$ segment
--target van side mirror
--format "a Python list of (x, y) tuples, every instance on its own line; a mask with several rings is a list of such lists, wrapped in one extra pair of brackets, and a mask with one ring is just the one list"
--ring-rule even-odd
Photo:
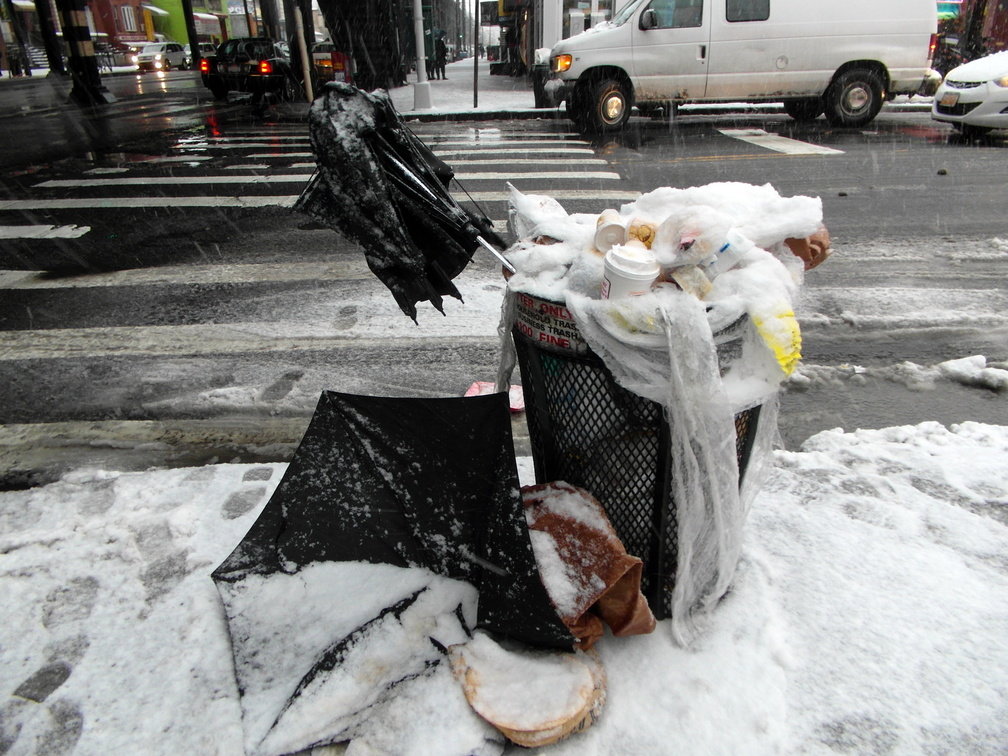
[(652, 8), (648, 8), (641, 15), (639, 23), (639, 28), (642, 30), (649, 30), (658, 27), (658, 19), (656, 10)]

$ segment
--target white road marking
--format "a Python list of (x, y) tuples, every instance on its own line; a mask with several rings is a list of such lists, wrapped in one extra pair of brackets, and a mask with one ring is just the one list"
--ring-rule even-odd
[[(505, 165), (514, 165), (515, 161), (513, 157), (509, 158), (480, 158), (462, 159), (453, 161), (451, 167), (460, 166)], [(592, 158), (563, 158), (550, 160), (550, 165), (608, 165), (608, 162), (602, 158), (590, 157)]]
[(215, 184), (258, 184), (281, 183), (305, 183), (310, 180), (311, 174), (277, 174), (268, 175), (256, 174), (244, 176), (226, 175), (176, 176), (154, 177), (133, 177), (90, 179), (70, 179), (48, 180), (35, 185), (35, 188), (73, 188), (96, 187), (157, 186)]
[[(270, 153), (251, 153), (245, 157), (249, 159), (283, 159), (294, 158), (315, 157), (314, 152), (274, 152)], [(203, 159), (211, 159), (209, 158), (200, 158)]]
[(0, 290), (26, 290), (91, 288), (150, 285), (200, 285), (230, 283), (247, 283), (325, 280), (350, 280), (369, 279), (372, 275), (362, 255), (359, 259), (343, 262), (314, 262), (217, 265), (185, 265), (123, 270), (53, 278), (40, 271), (0, 270)]
[[(0, 212), (7, 211), (102, 209), (134, 209), (180, 207), (232, 208), (252, 208), (274, 206), (291, 208), (297, 200), (299, 195), (264, 196), (252, 195), (248, 196), (175, 196), (42, 199), (0, 201)], [(641, 196), (641, 192), (620, 190), (540, 189), (525, 187), (525, 193), (550, 195), (560, 202), (575, 200), (610, 201), (633, 201)], [(467, 193), (459, 192), (456, 196), (457, 200), (464, 203), (467, 199), (477, 202), (507, 202), (510, 198), (510, 191), (476, 191)], [(514, 174), (508, 178), (520, 178)]]
[(0, 201), (0, 211), (55, 210), (97, 209), (134, 209), (177, 207), (252, 208), (272, 206), (292, 207), (299, 195), (285, 195), (283, 196), (237, 196), (142, 197), (81, 198), (43, 199)]
[(442, 326), (435, 329), (417, 329), (402, 313), (400, 335), (388, 336), (373, 334), (343, 335), (331, 324), (296, 322), (257, 322), (53, 329), (0, 332), (0, 361), (87, 358), (114, 356), (184, 356), (303, 351), (322, 351), (345, 348), (405, 349), (420, 339), (427, 344), (443, 343), (444, 349), (454, 349), (463, 344), (481, 345), (496, 339), (496, 320), (489, 317), (483, 333), (462, 332), (471, 328), (472, 313), (456, 316), (462, 320), (453, 324), (454, 333), (445, 333), (445, 323), (429, 318), (430, 322)]
[[(557, 147), (537, 148), (526, 148), (519, 151), (522, 155), (529, 154), (581, 154), (594, 155), (594, 150), (589, 147), (577, 147), (555, 146)], [(437, 149), (433, 150), (434, 154), (440, 157), (459, 155), (486, 154), (495, 151), (502, 151), (488, 146), (481, 148), (470, 148), (445, 150)]]
[(794, 155), (811, 154), (827, 155), (838, 154), (844, 154), (842, 150), (835, 149), (796, 140), (769, 133), (761, 129), (719, 129), (721, 134), (767, 149), (782, 153)]
[[(547, 194), (559, 202), (580, 200), (603, 201), (632, 201), (638, 199), (641, 195), (641, 191), (598, 189), (600, 190), (579, 190), (575, 189), (567, 190), (525, 188), (523, 192), (529, 194)], [(510, 191), (477, 191), (458, 198), (463, 201), (467, 196), (477, 203), (488, 202), (507, 202), (511, 196)]]
[(165, 156), (150, 158), (138, 162), (155, 164), (166, 163), (191, 163), (212, 160), (213, 158), (209, 156), (202, 156), (190, 155), (188, 156)]
[(489, 140), (467, 139), (451, 139), (433, 142), (431, 148), (439, 148), (447, 146), (459, 146), (478, 147), (482, 146), (495, 148), (504, 147), (509, 147), (513, 145), (559, 145), (563, 146), (576, 145), (588, 146), (589, 142), (583, 140), (563, 139), (497, 139)]
[(261, 134), (257, 136), (200, 137), (196, 137), (179, 140), (175, 145), (186, 147), (210, 144), (260, 142), (266, 139), (284, 142), (309, 142), (310, 138), (307, 134), (301, 135), (287, 135), (265, 136)]
[(575, 179), (618, 180), (622, 178), (617, 172), (587, 171), (536, 171), (534, 172), (486, 172), (456, 173), (455, 178), (460, 181), (489, 180), (500, 180), (504, 181), (511, 180), (534, 179)]
[(32, 238), (37, 239), (67, 239), (78, 238), (92, 230), (89, 226), (66, 225), (62, 226), (48, 225), (24, 225), (20, 226), (0, 226), (0, 239)]
[[(284, 149), (285, 145), (279, 145), (267, 142), (251, 142), (242, 144), (234, 143), (205, 143), (177, 144), (175, 149), (196, 151), (209, 150), (220, 150), (243, 149), (270, 149), (274, 148), (280, 150)], [(289, 146), (302, 146), (299, 144), (293, 144)]]

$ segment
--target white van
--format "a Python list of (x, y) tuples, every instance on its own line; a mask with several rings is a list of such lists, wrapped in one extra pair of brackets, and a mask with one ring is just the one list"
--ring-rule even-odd
[(937, 24), (936, 0), (630, 0), (612, 19), (555, 45), (550, 53), (551, 79), (545, 86), (547, 103), (554, 106), (566, 100), (569, 115), (581, 128), (604, 131), (622, 128), (635, 104), (642, 113), (685, 102), (784, 101), (786, 112), (797, 120), (812, 120), (824, 113), (832, 125), (855, 127), (871, 122), (887, 97), (916, 93), (928, 77)]

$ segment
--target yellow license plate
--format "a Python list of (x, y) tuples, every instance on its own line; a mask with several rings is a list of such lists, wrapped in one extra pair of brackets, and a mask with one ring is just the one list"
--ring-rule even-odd
[(959, 93), (955, 92), (946, 92), (942, 97), (939, 104), (944, 107), (953, 107), (958, 104)]

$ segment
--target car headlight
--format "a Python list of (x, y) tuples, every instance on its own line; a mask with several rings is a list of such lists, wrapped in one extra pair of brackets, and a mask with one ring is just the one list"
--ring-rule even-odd
[(553, 72), (560, 73), (564, 72), (570, 69), (573, 61), (572, 55), (568, 54), (560, 54), (552, 58), (551, 63), (552, 63), (551, 68)]
[(162, 54), (158, 53), (159, 54), (155, 54), (154, 59), (156, 61), (160, 62), (162, 59)]
[(1006, 74), (994, 80), (993, 79), (993, 83), (1001, 87), (1008, 87), (1008, 74)]
[(138, 55), (135, 54), (131, 56), (131, 59), (134, 64), (138, 64), (139, 59)]

